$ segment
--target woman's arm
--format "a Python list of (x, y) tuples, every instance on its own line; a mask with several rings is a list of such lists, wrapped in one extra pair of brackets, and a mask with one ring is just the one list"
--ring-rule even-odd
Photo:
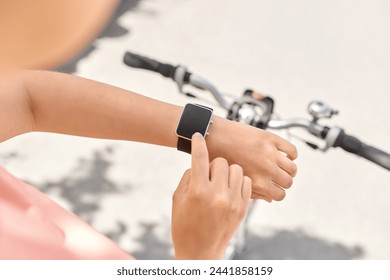
[[(4, 78), (0, 78), (0, 141), (28, 132), (37, 131), (50, 132), (75, 135), (88, 137), (136, 141), (172, 147), (176, 147), (177, 139), (175, 132), (182, 109), (181, 107), (159, 101), (109, 85), (66, 74), (42, 71), (23, 71)], [(294, 146), (280, 137), (269, 132), (234, 122), (215, 116), (207, 140), (210, 159), (218, 157), (224, 157), (232, 164), (236, 163), (242, 166), (246, 175), (252, 179), (253, 185), (253, 197), (266, 199), (267, 201), (284, 199), (286, 189), (292, 185), (292, 178), (296, 173), (296, 167), (292, 160), (296, 158), (297, 152)]]
[(0, 104), (1, 108), (5, 107), (9, 110), (0, 110), (0, 120), (3, 125), (1, 131), (1, 141), (22, 133), (33, 131), (51, 132), (98, 138), (119, 139), (143, 142), (173, 147), (176, 145), (175, 126), (181, 111), (180, 107), (162, 102), (105, 84), (74, 76), (54, 72), (36, 71), (23, 71), (0, 83)]

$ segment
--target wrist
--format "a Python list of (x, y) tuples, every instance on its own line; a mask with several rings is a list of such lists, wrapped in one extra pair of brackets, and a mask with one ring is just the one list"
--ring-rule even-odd
[(234, 131), (232, 129), (233, 122), (224, 118), (218, 116), (214, 116), (213, 120), (213, 124), (211, 125), (209, 130), (209, 134), (206, 138), (207, 147), (208, 147), (210, 161), (215, 158), (225, 155), (225, 150), (229, 147), (231, 142), (234, 135)]

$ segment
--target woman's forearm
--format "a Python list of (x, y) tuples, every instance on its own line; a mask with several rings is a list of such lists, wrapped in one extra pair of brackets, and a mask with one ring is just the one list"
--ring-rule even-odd
[[(181, 107), (159, 101), (109, 85), (74, 76), (60, 73), (41, 71), (26, 71), (17, 75), (18, 81), (13, 84), (14, 92), (6, 95), (14, 94), (14, 103), (19, 105), (20, 110), (10, 110), (7, 116), (2, 116), (14, 122), (15, 133), (9, 133), (7, 137), (30, 131), (37, 131), (50, 132), (98, 138), (130, 140), (167, 146), (175, 147), (177, 140), (175, 133), (175, 128), (181, 112)], [(13, 120), (24, 119), (24, 124)], [(21, 109), (20, 104), (24, 104)]]

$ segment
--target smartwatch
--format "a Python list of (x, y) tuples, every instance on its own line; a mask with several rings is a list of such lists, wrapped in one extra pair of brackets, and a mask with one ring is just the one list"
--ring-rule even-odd
[(190, 104), (186, 104), (181, 115), (176, 131), (176, 135), (178, 136), (177, 149), (190, 154), (191, 152), (191, 139), (194, 133), (198, 132), (204, 137), (206, 137), (209, 127), (212, 122), (213, 109), (202, 105), (188, 103)]

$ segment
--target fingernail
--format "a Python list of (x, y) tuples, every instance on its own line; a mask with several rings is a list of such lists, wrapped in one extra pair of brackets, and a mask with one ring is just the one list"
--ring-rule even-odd
[(201, 134), (198, 132), (197, 132), (193, 134), (193, 137), (203, 137), (202, 134)]

